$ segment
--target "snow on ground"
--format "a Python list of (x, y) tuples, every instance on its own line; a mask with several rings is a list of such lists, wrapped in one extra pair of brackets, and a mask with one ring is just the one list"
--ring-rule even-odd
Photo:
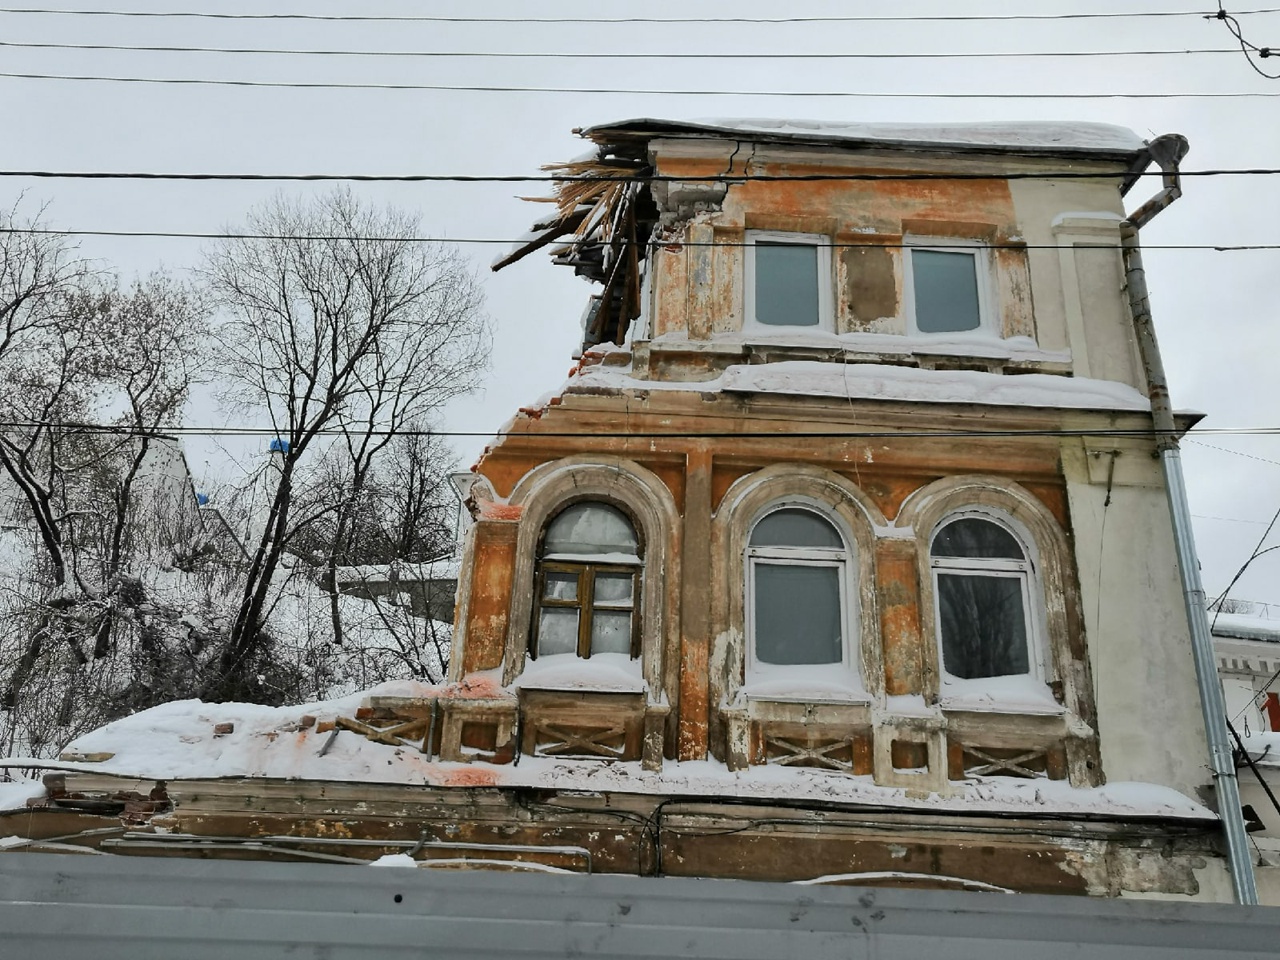
[[(644, 771), (639, 764), (524, 756), (518, 765), (431, 761), (413, 747), (378, 744), (353, 731), (323, 732), (299, 724), (308, 714), (320, 722), (351, 716), (368, 696), (427, 697), (442, 695), (484, 698), (503, 695), (490, 677), (477, 683), (440, 687), (400, 680), (336, 700), (289, 707), (267, 707), (244, 704), (210, 704), (189, 700), (163, 705), (114, 722), (71, 743), (64, 761), (0, 760), (0, 767), (28, 766), (117, 776), (126, 779), (179, 781), (227, 778), (258, 778), (416, 785), (487, 787), (527, 787), (592, 792), (613, 791), (665, 796), (698, 796), (806, 800), (937, 811), (997, 812), (1214, 819), (1210, 810), (1165, 786), (1137, 783), (1112, 783), (1100, 788), (1077, 789), (1062, 781), (985, 778), (954, 785), (954, 795), (944, 796), (875, 785), (870, 777), (771, 764), (733, 773), (716, 760), (667, 762), (660, 771)], [(70, 758), (111, 754), (99, 763)], [(231, 732), (218, 734), (219, 724), (233, 724)]]
[(1130, 385), (1111, 381), (1043, 374), (1008, 375), (966, 370), (932, 370), (881, 364), (846, 364), (817, 361), (782, 361), (763, 364), (731, 365), (716, 379), (694, 382), (652, 381), (633, 378), (630, 368), (599, 365), (586, 368), (565, 383), (564, 393), (587, 389), (674, 390), (694, 392), (769, 393), (874, 400), (1096, 410), (1139, 411), (1150, 410), (1149, 400)]

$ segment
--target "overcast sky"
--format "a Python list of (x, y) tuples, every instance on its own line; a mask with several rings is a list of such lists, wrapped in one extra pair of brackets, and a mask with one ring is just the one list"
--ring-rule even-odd
[[(959, 53), (1229, 50), (1234, 42), (1222, 23), (1196, 16), (992, 22), (590, 23), (341, 22), (0, 14), (0, 37), (6, 43), (595, 55), (599, 58), (367, 57), (0, 48), (2, 73), (334, 83), (700, 91), (697, 95), (433, 90), (309, 89), (0, 78), (0, 170), (391, 174), (534, 174), (542, 163), (570, 158), (585, 149), (571, 128), (626, 118), (777, 117), (853, 121), (1085, 120), (1122, 124), (1147, 137), (1177, 131), (1191, 139), (1187, 170), (1280, 167), (1280, 82), (1261, 79), (1237, 52), (1103, 57), (954, 58)], [(1207, 412), (1206, 427), (1277, 426), (1279, 252), (1150, 251), (1145, 260), (1175, 405)], [(915, 0), (879, 5), (824, 0), (537, 4), (522, 0), (345, 3), (291, 0), (196, 4), (193, 0), (48, 0), (66, 9), (505, 18), (939, 16), (1208, 10), (1209, 0), (1041, 0), (1026, 2)], [(491, 373), (475, 396), (450, 406), (444, 426), (457, 431), (495, 431), (517, 407), (558, 386), (570, 364), (588, 286), (539, 253), (493, 276), (486, 267), (504, 244), (462, 243), (483, 275), (497, 336)], [(0, 178), (0, 199), (7, 204), (25, 190), (28, 210), (48, 200), (51, 224), (68, 229), (213, 232), (240, 222), (246, 210), (282, 187), (271, 183), (53, 180)], [(1280, 506), (1280, 436), (1228, 435), (1183, 445), (1206, 587), (1212, 593), (1224, 588)], [(1280, 243), (1280, 176), (1188, 178), (1184, 197), (1142, 231), (1145, 245)], [(515, 196), (545, 191), (542, 184), (354, 184), (359, 196), (420, 211), (425, 233), (461, 241), (509, 240), (523, 233), (540, 210)], [(129, 277), (161, 265), (178, 272), (200, 262), (201, 240), (83, 237), (80, 249)], [(1255, 562), (1231, 595), (1280, 603), (1280, 550)], [(194, 470), (226, 475), (226, 463), (266, 446), (257, 439), (248, 445), (188, 444)], [(1246, 36), (1259, 46), (1280, 46), (1280, 12), (1242, 15)], [(206, 402), (188, 416), (192, 425), (228, 422)], [(1064, 94), (1159, 94), (1159, 99), (1065, 99)], [(465, 463), (475, 457), (483, 439), (458, 440)], [(1129, 196), (1130, 209), (1156, 189), (1147, 179)], [(857, 59), (850, 54), (926, 54), (923, 58)], [(1195, 98), (1192, 93), (1258, 93), (1254, 98)], [(842, 58), (776, 59), (777, 54), (841, 54)], [(1001, 94), (999, 99), (937, 98), (938, 94)], [(876, 96), (779, 96), (783, 92), (825, 92)], [(289, 192), (320, 192), (327, 186), (288, 185)], [(682, 58), (630, 59), (633, 54), (682, 54)]]

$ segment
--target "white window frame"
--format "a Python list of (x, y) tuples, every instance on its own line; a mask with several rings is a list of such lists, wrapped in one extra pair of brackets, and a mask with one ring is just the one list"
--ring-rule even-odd
[[(909, 236), (904, 238), (903, 255), (903, 300), (909, 333), (915, 336), (942, 339), (949, 337), (982, 336), (1001, 338), (1002, 333), (995, 315), (995, 299), (992, 288), (991, 263), (986, 244), (976, 240)], [(932, 332), (919, 330), (916, 320), (913, 256), (916, 250), (949, 253), (969, 253), (973, 256), (978, 300), (979, 326), (975, 329), (962, 331)]]
[[(831, 333), (835, 332), (832, 257), (833, 246), (831, 238), (825, 235), (774, 231), (748, 230), (745, 235), (744, 296), (744, 328), (753, 332), (784, 336), (794, 332), (817, 331)], [(814, 325), (786, 325), (762, 323), (756, 319), (756, 243), (760, 241), (770, 244), (789, 244), (814, 247), (817, 263), (817, 293), (818, 323)]]
[[(776, 681), (811, 673), (816, 667), (832, 670), (832, 680), (856, 688), (860, 681), (858, 653), (859, 635), (858, 595), (852, 540), (837, 519), (821, 506), (807, 501), (788, 500), (772, 504), (755, 518), (748, 528), (744, 556), (744, 612), (746, 660), (746, 682), (766, 680)], [(756, 656), (755, 599), (755, 568), (758, 563), (783, 566), (831, 567), (839, 570), (838, 578), (841, 621), (841, 661), (824, 664), (776, 664), (760, 661)], [(797, 509), (811, 512), (834, 528), (842, 543), (842, 548), (787, 547), (783, 546), (751, 547), (751, 536), (757, 526), (770, 515), (783, 509)]]
[[(1046, 627), (1044, 621), (1043, 594), (1034, 553), (1028, 538), (1003, 517), (984, 511), (969, 510), (949, 514), (936, 525), (928, 543), (928, 558), (932, 581), (934, 629), (939, 671), (945, 682), (954, 685), (977, 686), (1011, 677), (1025, 676), (1046, 684), (1049, 680), (1045, 655)], [(1021, 586), (1027, 650), (1028, 669), (1027, 673), (975, 678), (960, 678), (947, 671), (942, 639), (942, 619), (940, 593), (938, 582), (939, 575), (948, 573), (963, 575), (979, 575), (1019, 579)], [(954, 521), (968, 518), (993, 523), (1011, 535), (1022, 551), (1024, 560), (953, 557), (934, 557), (934, 540), (943, 529)]]

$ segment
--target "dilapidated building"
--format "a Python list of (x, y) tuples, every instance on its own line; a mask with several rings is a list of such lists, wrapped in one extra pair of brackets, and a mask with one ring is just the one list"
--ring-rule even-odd
[(583, 317), (584, 349), (570, 380), (545, 403), (518, 412), (462, 483), (472, 515), (459, 580), (450, 684), (402, 685), (326, 708), (262, 711), (224, 720), (213, 706), (160, 727), (209, 763), (156, 762), (134, 745), (126, 720), (75, 745), (48, 804), (135, 775), (139, 830), (103, 843), (120, 852), (227, 851), (253, 837), (258, 855), (363, 857), (389, 851), (626, 873), (1229, 900), (1169, 519), (1119, 250), (1126, 194), (1153, 161), (1150, 146), (1127, 130), (1094, 124), (873, 125), (635, 120), (581, 130), (590, 153), (550, 169), (562, 178), (531, 238), (494, 265), (501, 268), (540, 248), (599, 287)]

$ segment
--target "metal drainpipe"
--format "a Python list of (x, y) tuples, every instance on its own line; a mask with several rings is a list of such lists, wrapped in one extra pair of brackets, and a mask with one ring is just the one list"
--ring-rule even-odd
[(1185, 607), (1220, 816), (1224, 826), (1231, 877), (1236, 899), (1240, 904), (1257, 905), (1258, 898), (1241, 805), (1233, 753), (1227, 735), (1225, 702), (1218, 678), (1181, 462), (1178, 436), (1162, 361), (1154, 329), (1138, 236), (1139, 229), (1181, 195), (1178, 164), (1189, 148), (1186, 140), (1178, 135), (1165, 135), (1150, 143), (1148, 151), (1164, 172), (1164, 189), (1121, 224), (1121, 247), (1134, 329), (1147, 381), (1158, 452), (1166, 487)]

